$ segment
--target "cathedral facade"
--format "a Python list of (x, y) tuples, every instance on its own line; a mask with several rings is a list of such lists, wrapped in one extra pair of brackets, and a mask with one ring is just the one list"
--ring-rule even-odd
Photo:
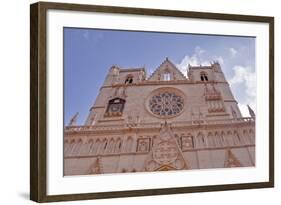
[(94, 103), (90, 108), (89, 114), (84, 125), (76, 125), (77, 113), (64, 128), (64, 175), (81, 175), (134, 172), (180, 170), (222, 168), (255, 166), (255, 112), (248, 106), (251, 117), (243, 117), (219, 63), (215, 62), (207, 66), (189, 66), (185, 77), (167, 57), (162, 64), (148, 77), (144, 68), (121, 68), (117, 66), (111, 66), (97, 97)]

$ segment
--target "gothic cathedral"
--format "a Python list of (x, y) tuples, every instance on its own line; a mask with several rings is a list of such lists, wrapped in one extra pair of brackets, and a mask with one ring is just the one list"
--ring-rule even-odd
[(219, 63), (215, 62), (207, 66), (188, 66), (187, 78), (167, 57), (162, 64), (148, 77), (144, 68), (122, 68), (115, 66), (111, 67), (94, 103), (90, 108), (90, 112), (84, 125), (76, 125), (77, 113), (64, 128), (64, 175), (83, 175), (113, 173), (156, 171), (242, 167), (255, 166), (255, 114), (252, 109), (248, 107), (251, 117), (243, 117)]

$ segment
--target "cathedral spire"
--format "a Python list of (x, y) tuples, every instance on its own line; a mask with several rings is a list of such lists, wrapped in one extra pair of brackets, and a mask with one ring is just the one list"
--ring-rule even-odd
[(255, 118), (255, 113), (249, 105), (247, 105), (249, 113), (252, 118)]
[(224, 167), (228, 168), (231, 167), (241, 167), (242, 165), (241, 163), (230, 149), (229, 148), (226, 152), (225, 162), (224, 163)]
[(68, 126), (75, 126), (77, 122), (77, 117), (78, 119), (79, 112), (77, 112), (70, 120), (68, 124)]

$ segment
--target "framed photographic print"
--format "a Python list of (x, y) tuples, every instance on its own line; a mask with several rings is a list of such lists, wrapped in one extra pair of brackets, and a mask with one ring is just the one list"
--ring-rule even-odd
[(31, 201), (44, 202), (183, 193), (273, 187), (274, 183), (274, 17), (194, 12), (166, 10), (39, 2), (31, 5), (30, 34), (31, 89), (30, 192)]

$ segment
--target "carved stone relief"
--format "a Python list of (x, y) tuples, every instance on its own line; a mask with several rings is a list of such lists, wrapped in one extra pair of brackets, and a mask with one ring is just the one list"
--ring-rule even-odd
[(181, 140), (182, 150), (184, 151), (190, 149), (192, 149), (194, 147), (193, 142), (193, 137), (191, 136), (181, 136)]
[(174, 133), (171, 130), (170, 125), (166, 122), (162, 125), (159, 136), (156, 136), (154, 139), (153, 146), (149, 155), (145, 166), (147, 171), (153, 171), (151, 170), (157, 171), (157, 170), (161, 171), (175, 169), (182, 169), (183, 167), (188, 168), (188, 165), (183, 156)]
[(139, 138), (137, 141), (137, 152), (148, 152), (150, 149), (150, 138)]

